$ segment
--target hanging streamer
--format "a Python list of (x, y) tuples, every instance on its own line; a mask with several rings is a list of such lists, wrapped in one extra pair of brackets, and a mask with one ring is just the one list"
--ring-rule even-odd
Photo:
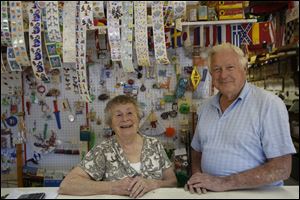
[(76, 8), (76, 2), (72, 1), (65, 1), (64, 5), (63, 22), (63, 59), (64, 63), (75, 63), (76, 50), (75, 47), (75, 27), (79, 28), (75, 26)]
[(89, 30), (93, 28), (93, 3), (90, 1), (81, 1), (80, 4), (80, 16), (81, 24), (82, 26), (86, 26), (86, 29)]
[(3, 73), (7, 73), (7, 70), (4, 63), (2, 56), (2, 53), (1, 55), (1, 75)]
[(129, 1), (125, 1), (121, 3), (123, 3), (123, 7), (122, 26), (122, 32), (121, 37), (122, 35), (121, 42), (122, 40), (121, 51), (121, 60), (122, 66), (125, 72), (134, 72), (133, 64), (132, 59), (132, 51), (133, 35), (132, 30), (133, 32), (133, 3)]
[(80, 94), (82, 99), (87, 102), (91, 102), (91, 99), (89, 93), (87, 82), (88, 81), (86, 73), (86, 35), (87, 25), (82, 25), (80, 17), (80, 11), (82, 7), (84, 2), (79, 1), (81, 2), (77, 2), (76, 9), (76, 20), (76, 48), (76, 69), (77, 77), (78, 81), (79, 91)]
[(12, 72), (13, 71), (22, 71), (22, 68), (21, 67), (16, 60), (13, 48), (11, 47), (7, 47), (7, 59), (9, 66)]
[(165, 40), (164, 22), (163, 17), (163, 2), (161, 1), (153, 1), (152, 4), (152, 15), (153, 31), (154, 43), (155, 53), (155, 57), (158, 63), (163, 64), (168, 64), (170, 63), (168, 58), (167, 56)]
[(37, 4), (38, 3), (29, 3), (28, 5), (29, 25), (29, 35), (30, 53), (31, 63), (34, 73), (35, 77), (39, 80), (45, 81), (49, 81), (49, 79), (46, 74), (43, 61), (41, 37), (41, 11)]
[(8, 8), (7, 1), (1, 1), (1, 46), (11, 46), (11, 38), (9, 26), (8, 12)]
[(147, 23), (147, 2), (145, 1), (140, 1), (136, 2), (135, 0), (134, 4), (135, 26), (135, 45), (137, 57), (137, 62), (139, 66), (149, 67), (150, 66), (149, 53), (148, 44)]
[(107, 17), (108, 31), (108, 35), (111, 52), (111, 60), (114, 61), (120, 61), (121, 59), (121, 41), (119, 24), (119, 20), (122, 15), (122, 2), (120, 1), (109, 1), (107, 5)]
[(49, 41), (54, 42), (61, 42), (61, 34), (59, 24), (59, 18), (58, 5), (58, 1), (47, 1), (46, 4), (46, 17), (47, 29), (48, 33)]
[(21, 66), (30, 66), (30, 62), (27, 54), (25, 41), (24, 37), (23, 20), (23, 16), (22, 5), (21, 1), (10, 1), (10, 13), (11, 31), (12, 46), (15, 54), (16, 60)]

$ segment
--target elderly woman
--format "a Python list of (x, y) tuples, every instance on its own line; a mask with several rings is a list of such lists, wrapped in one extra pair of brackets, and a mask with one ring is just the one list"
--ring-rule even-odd
[(134, 198), (141, 197), (146, 193), (157, 188), (164, 187), (172, 187), (176, 186), (176, 178), (171, 163), (166, 154), (162, 145), (157, 139), (141, 135), (138, 131), (139, 127), (140, 115), (138, 104), (133, 98), (123, 95), (119, 95), (108, 102), (105, 109), (106, 119), (106, 124), (110, 126), (116, 134), (110, 138), (103, 141), (92, 149), (85, 157), (78, 166), (73, 169), (64, 179), (60, 186), (59, 194), (82, 195), (111, 194), (112, 195), (127, 195)]

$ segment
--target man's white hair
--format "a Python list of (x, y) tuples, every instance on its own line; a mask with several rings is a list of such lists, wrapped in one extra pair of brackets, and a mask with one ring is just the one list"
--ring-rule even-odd
[(214, 46), (209, 52), (208, 59), (208, 65), (210, 69), (211, 67), (211, 60), (214, 55), (219, 52), (224, 50), (228, 50), (230, 49), (236, 53), (239, 57), (239, 59), (241, 66), (246, 68), (247, 67), (248, 59), (247, 55), (245, 55), (243, 51), (238, 47), (229, 43), (222, 43), (222, 44)]

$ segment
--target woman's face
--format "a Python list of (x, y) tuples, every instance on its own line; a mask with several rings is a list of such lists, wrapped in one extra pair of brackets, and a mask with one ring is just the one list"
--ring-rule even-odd
[(139, 120), (136, 107), (132, 104), (130, 103), (126, 103), (128, 104), (121, 104), (117, 105), (112, 108), (112, 127), (111, 127), (117, 135), (128, 135), (135, 134), (138, 132), (139, 124)]

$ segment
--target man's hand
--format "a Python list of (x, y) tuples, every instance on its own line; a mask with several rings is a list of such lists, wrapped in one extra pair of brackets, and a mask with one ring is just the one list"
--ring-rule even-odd
[[(188, 188), (202, 188), (202, 190), (205, 189), (213, 191), (225, 191), (226, 189), (226, 182), (224, 178), (220, 177), (213, 176), (206, 174), (198, 172), (191, 177), (187, 183)], [(191, 189), (190, 190), (191, 192)]]
[(195, 187), (195, 188), (192, 186), (187, 185), (189, 184), (185, 184), (184, 189), (185, 191), (189, 191), (191, 194), (198, 193), (196, 194), (200, 194), (204, 193), (203, 194), (207, 193), (207, 190), (205, 188)]
[(139, 198), (145, 194), (146, 193), (152, 190), (157, 188), (157, 184), (156, 184), (155, 180), (151, 180), (145, 179), (144, 178), (140, 176), (135, 176), (137, 177), (133, 178), (128, 188), (128, 189), (130, 192), (130, 197), (133, 198)]

